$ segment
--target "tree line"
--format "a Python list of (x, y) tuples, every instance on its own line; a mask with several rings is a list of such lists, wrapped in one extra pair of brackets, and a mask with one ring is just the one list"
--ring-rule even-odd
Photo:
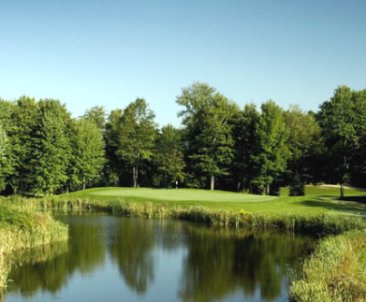
[(0, 192), (5, 195), (12, 194), (49, 194), (73, 191), (95, 186), (112, 186), (181, 187), (218, 189), (276, 195), (280, 186), (290, 185), (290, 195), (303, 195), (304, 184), (322, 182), (364, 186), (366, 178), (366, 91), (355, 91), (346, 86), (337, 86), (332, 97), (320, 105), (318, 112), (306, 112), (298, 106), (292, 106), (286, 111), (271, 100), (262, 104), (259, 109), (253, 104), (246, 104), (243, 109), (206, 83), (196, 82), (182, 90), (176, 101), (183, 108), (177, 115), (182, 118), (182, 127), (178, 129), (170, 125), (159, 128), (155, 121), (155, 115), (144, 99), (138, 98), (125, 108), (112, 110), (108, 115), (101, 105), (87, 109), (82, 117), (72, 118), (65, 105), (54, 99), (38, 100), (25, 96), (13, 101), (0, 100)]

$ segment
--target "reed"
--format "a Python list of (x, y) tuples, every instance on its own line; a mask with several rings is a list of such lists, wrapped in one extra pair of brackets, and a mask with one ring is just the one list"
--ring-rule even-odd
[[(247, 211), (241, 210), (237, 212), (223, 209), (218, 210), (206, 208), (201, 206), (192, 206), (185, 209), (179, 205), (172, 205), (168, 206), (168, 203), (153, 203), (149, 201), (142, 203), (126, 202), (122, 199), (117, 199), (100, 201), (95, 199), (62, 197), (38, 201), (38, 208), (35, 204), (35, 200), (19, 199), (11, 205), (24, 208), (53, 209), (70, 213), (80, 212), (80, 213), (93, 211), (109, 213), (109, 214), (150, 218), (170, 218), (223, 226), (240, 227), (263, 230), (271, 229), (301, 234), (309, 234), (318, 237), (323, 237), (329, 235), (337, 235), (352, 230), (361, 230), (366, 228), (366, 224), (359, 216), (330, 213), (304, 214), (278, 214), (250, 213)], [(18, 218), (20, 222), (25, 219)]]
[(34, 201), (27, 201), (27, 210), (20, 210), (21, 206), (17, 205), (13, 205), (7, 207), (2, 204), (0, 207), (0, 240), (1, 244), (0, 251), (0, 288), (6, 287), (6, 281), (11, 265), (8, 255), (16, 250), (23, 249), (28, 249), (64, 240), (68, 238), (68, 227), (54, 220), (49, 213), (32, 212), (29, 207)]
[(366, 231), (352, 231), (335, 237), (331, 236), (321, 241), (310, 258), (305, 261), (301, 275), (294, 278), (291, 289), (291, 301), (301, 302), (320, 301), (328, 302), (335, 301), (366, 301)]

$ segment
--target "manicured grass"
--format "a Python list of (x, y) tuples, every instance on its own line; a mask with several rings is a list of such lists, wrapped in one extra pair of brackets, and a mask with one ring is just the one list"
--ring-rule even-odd
[(253, 213), (275, 214), (338, 213), (353, 214), (366, 216), (366, 204), (356, 202), (366, 196), (366, 192), (349, 189), (345, 189), (345, 194), (347, 200), (339, 200), (339, 188), (334, 188), (306, 186), (306, 196), (300, 197), (288, 197), (288, 188), (281, 189), (281, 196), (279, 197), (254, 195), (250, 194), (192, 189), (161, 189), (139, 188), (96, 188), (63, 195), (60, 198), (66, 197), (71, 198), (87, 198), (91, 200), (97, 200), (101, 202), (121, 201), (139, 204), (143, 204), (149, 201), (155, 204), (166, 204), (170, 207), (178, 206), (184, 208), (199, 206), (214, 210), (226, 210), (237, 212), (243, 210)]

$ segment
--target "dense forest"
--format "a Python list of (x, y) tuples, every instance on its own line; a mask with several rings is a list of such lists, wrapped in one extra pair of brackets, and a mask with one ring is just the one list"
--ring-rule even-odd
[(320, 105), (318, 112), (307, 112), (294, 105), (285, 111), (272, 100), (263, 103), (259, 109), (253, 104), (247, 104), (243, 109), (207, 84), (197, 82), (184, 88), (175, 101), (183, 108), (177, 115), (182, 118), (182, 127), (177, 129), (170, 125), (159, 128), (154, 121), (155, 116), (145, 100), (138, 98), (123, 109), (116, 109), (107, 114), (102, 106), (96, 106), (86, 110), (82, 117), (73, 118), (61, 101), (52, 99), (37, 100), (26, 96), (10, 101), (0, 99), (0, 190), (2, 195), (17, 194), (32, 195), (62, 193), (97, 186), (118, 186), (175, 187), (177, 183), (181, 187), (218, 189), (277, 195), (279, 186), (290, 185), (290, 195), (303, 195), (304, 184), (323, 182), (366, 186), (366, 90), (354, 91), (345, 86), (338, 87), (331, 98)]

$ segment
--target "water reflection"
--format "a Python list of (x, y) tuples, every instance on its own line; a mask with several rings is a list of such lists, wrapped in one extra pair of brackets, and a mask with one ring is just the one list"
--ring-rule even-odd
[(104, 261), (105, 247), (104, 243), (105, 239), (103, 230), (100, 226), (100, 220), (96, 217), (90, 217), (90, 219), (78, 219), (81, 217), (69, 217), (63, 221), (71, 225), (69, 232), (70, 240), (47, 246), (17, 253), (12, 261), (14, 263), (11, 271), (9, 275), (9, 279), (15, 282), (8, 285), (11, 292), (19, 292), (25, 297), (30, 297), (36, 294), (39, 290), (55, 293), (59, 291), (66, 285), (68, 280), (75, 272), (79, 272), (84, 275), (90, 274), (97, 268), (103, 266)]
[(294, 268), (304, 254), (304, 250), (308, 251), (314, 242), (307, 238), (268, 234), (255, 235), (238, 232), (228, 229), (223, 229), (214, 231), (203, 227), (191, 227), (186, 229), (189, 234), (188, 247), (189, 251), (185, 260), (185, 268), (182, 274), (182, 286), (179, 292), (182, 301), (205, 301), (222, 300), (239, 290), (243, 291), (245, 297), (252, 298), (255, 294), (260, 287), (260, 297), (265, 300), (272, 301), (281, 294), (290, 267)]
[(145, 293), (148, 287), (154, 280), (154, 263), (152, 249), (153, 251), (154, 243), (153, 223), (151, 220), (133, 219), (120, 219), (118, 224), (116, 226), (116, 232), (110, 232), (109, 251), (112, 256), (113, 262), (118, 265), (119, 270), (125, 281), (131, 289), (141, 294)]
[[(9, 277), (15, 281), (9, 285), (6, 301), (20, 301), (27, 297), (37, 301), (41, 292), (58, 293), (47, 300), (63, 299), (67, 301), (77, 301), (76, 296), (70, 291), (74, 283), (77, 287), (88, 286), (77, 290), (85, 293), (87, 301), (99, 301), (94, 292), (98, 292), (109, 301), (120, 300), (121, 294), (127, 301), (151, 301), (171, 296), (170, 300), (193, 301), (230, 301), (237, 295), (257, 301), (287, 301), (287, 271), (295, 267), (312, 246), (314, 242), (306, 238), (271, 234), (256, 235), (227, 228), (217, 229), (189, 223), (166, 220), (161, 221), (100, 216), (66, 216), (61, 219), (70, 225), (70, 241), (13, 256), (14, 264)], [(100, 287), (100, 280), (107, 280), (108, 288)]]

